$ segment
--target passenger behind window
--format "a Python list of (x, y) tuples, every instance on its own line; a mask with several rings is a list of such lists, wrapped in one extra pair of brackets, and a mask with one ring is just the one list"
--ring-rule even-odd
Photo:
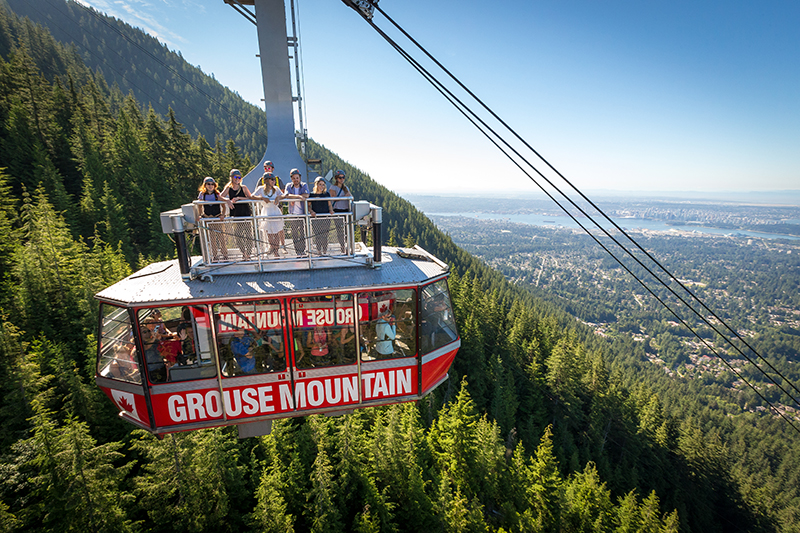
[(245, 373), (252, 373), (255, 371), (256, 361), (252, 349), (254, 342), (253, 338), (246, 332), (240, 329), (235, 332), (230, 344), (233, 354), (240, 369)]
[(285, 360), (283, 348), (283, 331), (280, 329), (269, 329), (263, 339), (257, 340), (261, 343), (265, 344), (267, 348), (267, 358), (265, 364), (265, 371), (281, 371), (285, 370)]
[(308, 334), (306, 346), (310, 348), (312, 366), (323, 366), (329, 363), (328, 331), (323, 326), (317, 325)]
[(138, 365), (135, 360), (134, 349), (135, 349), (133, 344), (119, 343), (114, 345), (114, 359), (109, 366), (109, 372), (111, 377), (122, 380), (135, 383), (140, 383), (140, 379)]
[(162, 383), (168, 381), (168, 370), (165, 362), (158, 350), (159, 340), (160, 342), (159, 333), (157, 332), (158, 322), (153, 316), (146, 318), (141, 329), (145, 360), (147, 365), (148, 373), (151, 382), (156, 383)]
[(453, 328), (448, 325), (452, 320), (449, 307), (445, 299), (445, 295), (439, 294), (424, 303), (422, 313), (420, 319), (420, 345), (421, 353), (428, 353), (454, 340)]
[(332, 339), (332, 364), (351, 364), (355, 363), (355, 332), (352, 325), (339, 327), (337, 332), (335, 327), (334, 331), (331, 335)]
[(178, 363), (184, 365), (196, 362), (196, 352), (194, 340), (194, 330), (192, 324), (191, 312), (188, 307), (183, 307), (182, 312), (182, 320), (177, 328), (176, 334), (181, 343), (181, 352), (178, 357)]
[(380, 358), (387, 358), (392, 356), (395, 352), (394, 341), (396, 337), (396, 317), (391, 313), (391, 308), (387, 308), (384, 313), (380, 315), (376, 324), (376, 337), (375, 350)]

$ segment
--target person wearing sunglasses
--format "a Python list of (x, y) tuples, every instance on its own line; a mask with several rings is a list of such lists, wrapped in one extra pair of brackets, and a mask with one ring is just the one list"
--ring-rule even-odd
[(284, 223), (282, 217), (283, 214), (280, 208), (280, 201), (283, 197), (282, 191), (275, 186), (276, 177), (271, 173), (267, 172), (261, 177), (261, 183), (254, 192), (253, 196), (260, 199), (265, 202), (265, 207), (261, 212), (262, 215), (266, 215), (267, 219), (260, 221), (260, 229), (262, 234), (266, 234), (270, 246), (268, 254), (276, 258), (280, 257), (278, 251), (284, 238)]
[[(197, 200), (204, 202), (223, 202), (223, 204), (204, 204), (200, 205), (200, 211), (201, 217), (205, 219), (218, 218), (222, 222), (225, 217), (225, 213), (226, 205), (231, 205), (227, 199), (221, 196), (217, 189), (217, 185), (216, 180), (212, 177), (205, 177), (200, 187)], [(222, 232), (223, 224), (207, 224), (207, 232), (210, 233), (209, 239), (212, 250), (212, 261), (218, 261), (221, 253), (224, 261), (228, 261), (227, 252), (227, 248), (224, 243), (224, 238)]]
[(301, 175), (298, 169), (294, 168), (290, 173), (292, 182), (286, 185), (283, 197), (284, 199), (295, 200), (289, 204), (289, 214), (298, 216), (289, 222), (291, 230), (291, 235), (294, 245), (295, 254), (301, 256), (306, 254), (306, 246), (305, 223), (304, 217), (300, 216), (306, 214), (305, 205), (305, 200), (309, 197), (310, 193), (307, 184), (301, 181)]
[(242, 219), (231, 224), (237, 245), (242, 254), (242, 259), (246, 261), (250, 260), (253, 244), (252, 209), (251, 204), (242, 200), (254, 199), (246, 185), (242, 184), (242, 173), (237, 169), (230, 170), (230, 179), (228, 183), (220, 194), (223, 197), (229, 199), (233, 206), (231, 216)]
[[(275, 186), (283, 192), (284, 184), (281, 179), (275, 171), (274, 163), (268, 159), (264, 164), (264, 174), (273, 174), (275, 182)], [(280, 246), (283, 253), (287, 253), (285, 243), (285, 234), (282, 229), (279, 235), (280, 239)], [(287, 214), (287, 211), (284, 209), (282, 214)], [(262, 179), (262, 185), (266, 185), (263, 181), (263, 176)], [(284, 208), (287, 206), (282, 206)]]

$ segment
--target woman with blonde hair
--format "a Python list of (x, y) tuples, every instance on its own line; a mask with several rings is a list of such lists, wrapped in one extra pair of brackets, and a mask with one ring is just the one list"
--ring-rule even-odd
[[(222, 222), (225, 217), (225, 210), (228, 200), (221, 196), (217, 189), (217, 185), (216, 180), (212, 177), (206, 177), (198, 190), (199, 192), (197, 200), (204, 202), (224, 202), (226, 205), (216, 204), (204, 204), (200, 205), (200, 216), (205, 219), (218, 218)], [(221, 251), (223, 260), (228, 261), (227, 248), (222, 230), (223, 224), (215, 224), (213, 228), (207, 223), (206, 230), (212, 251), (212, 261), (218, 261)]]

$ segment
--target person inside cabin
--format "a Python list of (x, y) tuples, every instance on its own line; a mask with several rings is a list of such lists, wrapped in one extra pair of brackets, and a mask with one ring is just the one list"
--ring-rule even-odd
[(446, 324), (449, 308), (442, 295), (437, 296), (425, 302), (420, 318), (420, 349), (422, 354), (427, 353), (441, 346), (454, 339), (447, 333)]
[(303, 338), (300, 330), (295, 330), (294, 339), (293, 338), (294, 350), (295, 366), (298, 368), (307, 368), (312, 366), (311, 361), (307, 360), (305, 356), (305, 351)]
[(167, 328), (164, 322), (161, 310), (157, 309), (153, 309), (150, 317), (154, 320), (155, 326), (154, 330), (158, 339), (157, 349), (159, 354), (165, 362), (167, 371), (168, 379), (170, 370), (178, 361), (181, 351), (181, 343), (178, 336)]
[(385, 358), (391, 356), (394, 352), (394, 340), (396, 336), (396, 321), (390, 307), (387, 307), (383, 314), (381, 314), (376, 324), (376, 338), (375, 349), (381, 358)]
[(285, 369), (285, 358), (283, 352), (283, 334), (282, 330), (276, 328), (267, 330), (264, 341), (268, 348), (267, 353), (267, 361), (266, 366), (271, 371), (281, 371)]
[(279, 248), (284, 240), (284, 224), (280, 207), (280, 201), (283, 197), (282, 192), (276, 185), (276, 176), (268, 172), (261, 177), (261, 183), (256, 189), (252, 196), (259, 198), (264, 201), (266, 206), (261, 213), (269, 218), (260, 221), (260, 233), (267, 235), (269, 246), (268, 254), (276, 258), (280, 257), (279, 254)]
[(414, 356), (416, 353), (416, 333), (414, 315), (414, 311), (416, 307), (416, 297), (412, 291), (398, 291), (398, 297), (395, 302), (394, 311), (396, 318), (396, 332), (395, 345), (405, 356)]
[(132, 343), (123, 343), (121, 342), (114, 345), (114, 359), (109, 366), (109, 372), (111, 377), (125, 381), (139, 383), (140, 381), (138, 366), (135, 361), (134, 346)]
[(323, 178), (318, 176), (315, 180), (313, 192), (309, 196), (309, 198), (325, 198), (325, 200), (308, 201), (309, 213), (316, 219), (312, 221), (312, 230), (315, 247), (319, 255), (327, 255), (330, 226), (330, 218), (326, 217), (317, 217), (317, 215), (328, 215), (333, 213), (332, 206), (325, 182)]
[(350, 364), (354, 363), (355, 349), (355, 334), (353, 325), (340, 327), (338, 332), (333, 335), (333, 344), (335, 355), (334, 364)]
[(161, 335), (158, 331), (158, 321), (152, 316), (145, 318), (141, 328), (143, 349), (151, 383), (161, 383), (168, 380), (169, 370), (163, 358), (158, 350)]
[(252, 337), (248, 333), (241, 329), (235, 331), (234, 338), (230, 341), (230, 346), (239, 367), (245, 373), (254, 373), (256, 361), (252, 349), (255, 344)]
[[(204, 202), (224, 202), (224, 204), (205, 204), (200, 206), (201, 217), (205, 219), (219, 218), (220, 222), (224, 220), (226, 206), (229, 202), (218, 193), (216, 180), (212, 177), (205, 177), (200, 187), (197, 200)], [(227, 248), (225, 244), (224, 227), (222, 224), (207, 224), (206, 229), (212, 249), (212, 261), (219, 261), (221, 256), (223, 261), (228, 261)]]
[(241, 183), (243, 178), (241, 172), (237, 169), (230, 170), (230, 178), (228, 183), (220, 194), (221, 196), (230, 200), (232, 206), (231, 217), (238, 218), (245, 220), (234, 221), (232, 225), (234, 236), (242, 255), (242, 260), (247, 261), (251, 260), (251, 254), (253, 246), (252, 210), (251, 205), (244, 200), (254, 199), (247, 186)]
[(309, 331), (306, 345), (310, 346), (311, 360), (312, 367), (322, 366), (328, 363), (329, 346), (328, 341), (328, 333), (325, 327), (317, 325), (310, 331)]
[[(344, 170), (337, 170), (334, 175), (333, 183), (330, 188), (329, 193), (332, 198), (343, 197), (348, 197), (352, 196), (351, 192), (345, 183), (346, 178)], [(335, 219), (334, 224), (336, 228), (337, 238), (340, 245), (340, 253), (346, 255), (347, 253), (344, 224), (344, 220), (339, 219)], [(351, 211), (349, 201), (345, 200), (333, 201), (332, 205), (334, 213), (347, 213)]]
[(182, 319), (176, 330), (176, 334), (181, 343), (181, 352), (178, 357), (178, 362), (183, 365), (187, 364), (190, 358), (194, 361), (196, 354), (194, 343), (194, 332), (192, 324), (191, 310), (187, 307), (183, 307), (182, 312)]
[[(284, 192), (284, 199), (296, 200), (290, 203), (289, 212), (292, 215), (305, 215), (305, 200), (309, 197), (310, 193), (307, 184), (301, 181), (301, 175), (298, 169), (295, 168), (291, 170), (291, 183), (286, 185)], [(302, 218), (289, 221), (296, 255), (305, 255), (306, 249), (305, 220)]]

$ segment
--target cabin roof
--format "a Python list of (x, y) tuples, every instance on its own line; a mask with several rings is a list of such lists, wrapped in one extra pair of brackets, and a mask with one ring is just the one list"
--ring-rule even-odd
[[(378, 268), (359, 266), (334, 268), (304, 269), (215, 275), (211, 281), (202, 281), (198, 279), (184, 280), (181, 276), (177, 260), (153, 263), (98, 293), (95, 298), (103, 301), (131, 306), (163, 304), (198, 301), (213, 301), (237, 298), (246, 299), (261, 296), (268, 297), (285, 295), (290, 293), (327, 291), (334, 292), (363, 288), (369, 290), (387, 286), (414, 285), (447, 273), (449, 267), (416, 245), (413, 249), (382, 247), (382, 266)], [(397, 251), (414, 254), (415, 258), (401, 257)], [(195, 256), (193, 262), (201, 259)]]

